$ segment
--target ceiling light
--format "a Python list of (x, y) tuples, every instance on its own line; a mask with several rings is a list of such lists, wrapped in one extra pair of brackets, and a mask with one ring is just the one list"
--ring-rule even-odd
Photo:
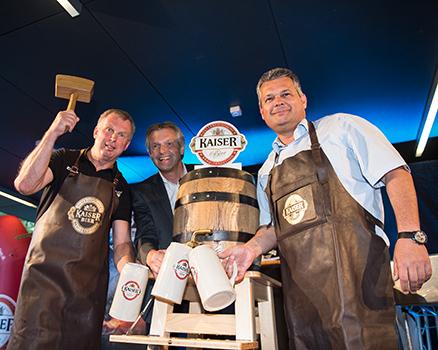
[(434, 83), (431, 90), (431, 94), (429, 96), (428, 103), (425, 110), (426, 111), (426, 117), (422, 119), (420, 126), (418, 141), (415, 156), (417, 157), (421, 157), (425, 148), (438, 110), (438, 70), (437, 68), (435, 75)]
[(57, 0), (60, 5), (73, 17), (75, 17), (79, 15), (81, 11), (82, 5), (79, 0)]
[(230, 106), (230, 110), (229, 110), (232, 117), (238, 117), (242, 116), (242, 111), (239, 105), (233, 105), (235, 106)]
[(17, 197), (7, 193), (0, 190), (0, 196), (2, 196), (9, 199), (19, 203), (30, 207), (34, 208), (38, 207), (36, 205), (32, 203)]

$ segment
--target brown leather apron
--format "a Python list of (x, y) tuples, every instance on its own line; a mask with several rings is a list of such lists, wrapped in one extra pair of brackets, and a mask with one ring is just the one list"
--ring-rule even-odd
[(309, 132), (312, 144), (311, 149), (286, 159), (278, 166), (272, 169), (266, 190), (271, 206), (280, 255), (282, 260), (281, 268), (286, 317), (291, 349), (374, 349), (396, 349), (395, 314), (388, 248), (382, 239), (375, 234), (375, 225), (380, 223), (358, 203), (351, 196), (343, 187), (319, 144), (314, 126), (309, 121)]
[(84, 175), (78, 171), (79, 155), (74, 166), (68, 167), (70, 171), (53, 202), (47, 210), (36, 223), (24, 268), (12, 334), (7, 349), (29, 350), (34, 349), (54, 350), (83, 349), (99, 349), (102, 323), (103, 319), (108, 279), (108, 236), (111, 212), (118, 204), (113, 184), (118, 182), (118, 172), (113, 183), (101, 178)]

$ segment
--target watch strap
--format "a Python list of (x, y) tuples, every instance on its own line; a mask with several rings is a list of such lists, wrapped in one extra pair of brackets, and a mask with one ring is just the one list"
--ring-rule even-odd
[(405, 231), (401, 232), (398, 232), (398, 238), (412, 238), (410, 239), (414, 238), (415, 234), (418, 231)]
[(398, 233), (398, 238), (408, 238), (414, 240), (416, 243), (421, 244), (425, 244), (427, 241), (427, 236), (425, 232), (421, 230), (417, 230), (415, 231), (403, 231)]

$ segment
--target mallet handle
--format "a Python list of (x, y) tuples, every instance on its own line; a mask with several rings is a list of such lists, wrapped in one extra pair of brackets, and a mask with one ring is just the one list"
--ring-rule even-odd
[[(71, 93), (69, 101), (67, 108), (67, 110), (72, 110), (74, 111), (76, 104), (78, 96), (78, 93), (74, 92), (75, 93)], [(65, 129), (65, 133), (66, 133), (70, 130), (69, 129), (67, 126)]]
[(72, 110), (74, 111), (76, 104), (76, 102), (78, 97), (78, 93), (74, 92), (75, 93), (71, 93), (67, 110)]

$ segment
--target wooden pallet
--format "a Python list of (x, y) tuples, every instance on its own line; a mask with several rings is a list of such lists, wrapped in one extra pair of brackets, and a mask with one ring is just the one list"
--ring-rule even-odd
[(132, 335), (110, 335), (110, 341), (113, 342), (152, 345), (168, 346), (172, 347), (175, 346), (179, 346), (195, 348), (218, 349), (258, 349), (258, 342), (231, 340), (198, 339), (194, 338), (185, 338), (163, 337), (152, 336)]

